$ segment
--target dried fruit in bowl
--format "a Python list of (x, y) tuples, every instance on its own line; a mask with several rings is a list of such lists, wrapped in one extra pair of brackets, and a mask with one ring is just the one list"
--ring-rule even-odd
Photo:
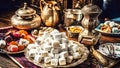
[(11, 45), (16, 45), (17, 46), (18, 45), (16, 41), (12, 41), (8, 44)]
[(108, 25), (102, 25), (100, 29), (104, 32), (111, 33), (112, 30), (110, 26)]
[(18, 49), (19, 51), (24, 50), (25, 46), (23, 45), (18, 45)]
[(75, 27), (70, 27), (69, 30), (70, 32), (75, 33), (79, 33), (83, 30), (79, 27), (77, 27), (73, 26)]
[(21, 34), (17, 31), (15, 32), (12, 33), (12, 34), (14, 38), (20, 38), (21, 36)]
[(67, 28), (68, 36), (71, 37), (78, 37), (79, 33), (80, 33), (85, 29), (81, 26), (70, 26), (68, 27)]
[(18, 50), (18, 46), (14, 45), (9, 45), (7, 48), (8, 51), (13, 52), (17, 52)]
[(28, 35), (23, 38), (29, 41), (29, 43), (33, 43), (34, 40), (35, 42), (35, 38), (31, 37), (33, 36)]
[(20, 30), (18, 31), (20, 34), (21, 35), (25, 36), (28, 35), (28, 32), (24, 30)]
[(26, 39), (20, 38), (22, 39), (20, 39), (18, 44), (20, 45), (27, 46), (29, 43), (30, 42)]

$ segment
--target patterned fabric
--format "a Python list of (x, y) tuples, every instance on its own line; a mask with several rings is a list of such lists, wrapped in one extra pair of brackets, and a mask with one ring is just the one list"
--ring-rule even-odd
[[(41, 68), (37, 66), (27, 60), (27, 57), (26, 59), (23, 53), (15, 55), (11, 55), (9, 56), (13, 58), (25, 68)], [(94, 60), (93, 57), (89, 56), (88, 60), (87, 60), (83, 63), (75, 67), (71, 67), (74, 68), (100, 68), (98, 63), (95, 58)]]
[(28, 61), (25, 57), (23, 53), (20, 54), (15, 55), (11, 55), (11, 57), (12, 57), (25, 68), (41, 68)]

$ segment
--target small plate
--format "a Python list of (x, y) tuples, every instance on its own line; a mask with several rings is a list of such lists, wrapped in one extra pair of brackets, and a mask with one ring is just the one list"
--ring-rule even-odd
[(105, 44), (101, 44), (98, 49), (99, 52), (106, 56), (112, 58), (116, 58), (114, 59), (119, 58), (120, 58), (120, 43), (103, 43)]
[(10, 52), (6, 50), (2, 50), (4, 49), (0, 50), (1, 53), (8, 54), (17, 54), (25, 52), (25, 49), (17, 52)]
[(100, 26), (102, 23), (97, 27), (94, 29), (104, 35), (115, 36), (120, 36), (120, 32), (118, 33), (112, 33), (102, 32), (104, 31), (100, 30)]

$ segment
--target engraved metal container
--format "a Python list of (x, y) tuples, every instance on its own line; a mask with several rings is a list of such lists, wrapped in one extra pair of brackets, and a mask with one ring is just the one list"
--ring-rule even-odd
[(44, 2), (46, 1), (41, 1), (40, 7), (41, 9), (41, 16), (43, 23), (47, 26), (53, 27), (57, 26), (57, 25), (59, 22), (59, 15), (60, 9), (57, 5), (57, 2), (56, 1), (52, 1)]
[(81, 10), (79, 9), (64, 9), (63, 13), (64, 11), (64, 22), (65, 26), (77, 25), (80, 24), (81, 20), (83, 16)]
[[(92, 42), (94, 42), (95, 41), (96, 43), (99, 39), (100, 33), (96, 31), (95, 30), (95, 29), (98, 25), (99, 22), (98, 17), (101, 13), (102, 11), (97, 5), (90, 4), (86, 5), (81, 9), (81, 10), (84, 16), (81, 23), (84, 28), (84, 31), (80, 34), (79, 35), (78, 41), (81, 41), (83, 37), (86, 38), (84, 37), (94, 39)], [(97, 38), (98, 40), (96, 40)]]
[(12, 16), (11, 20), (11, 24), (15, 27), (19, 29), (28, 29), (35, 28), (39, 27), (41, 23), (41, 19), (39, 15), (37, 15), (35, 10), (29, 7), (27, 7), (27, 3), (24, 3), (24, 7), (19, 9), (14, 13), (16, 14)]
[(87, 33), (87, 35), (92, 35), (93, 32), (91, 31), (94, 30), (96, 27), (96, 25), (97, 27), (99, 22), (98, 17), (102, 11), (98, 6), (91, 4), (89, 4), (87, 5), (82, 8), (82, 12), (84, 15), (83, 20), (82, 18), (82, 23), (81, 23), (84, 28), (86, 29)]

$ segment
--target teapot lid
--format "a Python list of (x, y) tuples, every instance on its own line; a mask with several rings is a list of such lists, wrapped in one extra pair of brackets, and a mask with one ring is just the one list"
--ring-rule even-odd
[(87, 5), (86, 5), (80, 10), (84, 13), (101, 13), (102, 11), (97, 5), (89, 4)]
[(24, 7), (19, 9), (16, 11), (16, 15), (23, 16), (28, 16), (36, 14), (36, 11), (33, 9), (29, 7), (27, 7), (27, 3), (24, 3)]

